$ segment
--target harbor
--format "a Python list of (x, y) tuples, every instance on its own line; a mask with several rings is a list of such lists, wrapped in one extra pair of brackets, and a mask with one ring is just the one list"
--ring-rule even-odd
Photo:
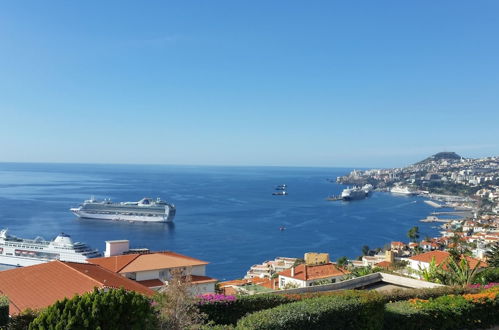
[(428, 216), (425, 218), (420, 220), (420, 222), (429, 223), (437, 222), (442, 223), (447, 223), (457, 219), (442, 219), (435, 216)]

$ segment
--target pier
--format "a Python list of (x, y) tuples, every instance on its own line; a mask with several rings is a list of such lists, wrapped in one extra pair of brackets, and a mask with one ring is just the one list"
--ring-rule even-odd
[(446, 211), (432, 212), (431, 215), (450, 215), (463, 216), (471, 215), (471, 212), (469, 211), (461, 211), (458, 210), (454, 211)]
[(423, 202), (433, 207), (437, 208), (441, 208), (443, 207), (442, 205), (430, 200), (426, 200)]
[(427, 218), (423, 219), (420, 220), (420, 222), (430, 223), (434, 222), (447, 223), (457, 219), (441, 219), (435, 216), (428, 216)]

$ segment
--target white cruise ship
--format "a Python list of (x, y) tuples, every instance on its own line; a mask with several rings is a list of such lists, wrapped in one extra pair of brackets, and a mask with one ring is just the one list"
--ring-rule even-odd
[(408, 187), (404, 186), (395, 186), (390, 189), (390, 191), (391, 193), (403, 195), (414, 195), (417, 194), (413, 191), (411, 191)]
[(85, 263), (88, 258), (100, 257), (101, 255), (97, 250), (91, 249), (87, 244), (72, 241), (69, 235), (62, 233), (50, 242), (38, 237), (32, 240), (19, 238), (8, 234), (8, 230), (4, 229), (0, 231), (0, 264), (16, 266), (29, 266), (51, 261), (56, 260)]
[(341, 194), (341, 198), (346, 201), (356, 200), (359, 199), (363, 199), (369, 196), (373, 189), (373, 187), (371, 184), (367, 184), (362, 187), (356, 187), (350, 188), (350, 187), (343, 190)]
[(144, 198), (137, 202), (126, 202), (114, 203), (107, 199), (101, 201), (97, 201), (92, 197), (77, 208), (71, 208), (70, 211), (77, 216), (81, 218), (92, 219), (96, 219), (137, 222), (172, 222), (176, 212), (175, 206), (159, 199), (154, 200), (150, 198)]

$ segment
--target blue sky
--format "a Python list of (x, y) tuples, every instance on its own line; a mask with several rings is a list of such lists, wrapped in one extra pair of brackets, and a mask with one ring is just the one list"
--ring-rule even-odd
[(455, 151), (467, 157), (499, 155), (499, 1), (269, 1), (0, 1), (0, 161), (185, 164), (385, 167), (406, 165), (439, 151)]

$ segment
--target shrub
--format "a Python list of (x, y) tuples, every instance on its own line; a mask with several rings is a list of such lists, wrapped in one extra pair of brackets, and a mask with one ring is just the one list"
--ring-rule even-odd
[(438, 297), (451, 294), (458, 295), (469, 293), (475, 293), (479, 291), (479, 288), (474, 287), (470, 287), (454, 286), (452, 287), (445, 286), (441, 287), (432, 288), (412, 289), (398, 289), (385, 292), (381, 293), (386, 303), (407, 300), (414, 298), (423, 299), (437, 298)]
[(206, 315), (208, 321), (212, 321), (217, 324), (236, 324), (239, 319), (247, 314), (289, 303), (294, 301), (284, 296), (275, 294), (259, 294), (261, 295), (241, 296), (234, 300), (230, 299), (213, 299), (210, 301), (202, 300), (199, 306), (200, 312)]
[(9, 300), (6, 296), (2, 295), (0, 295), (0, 326), (4, 326), (8, 323), (9, 319)]
[(11, 317), (9, 321), (8, 325), (6, 329), (11, 330), (25, 330), (29, 328), (29, 324), (35, 319), (39, 316), (39, 311), (28, 309), (22, 312)]
[(251, 314), (238, 321), (236, 329), (308, 329), (331, 329), (332, 327), (340, 329), (382, 329), (383, 323), (384, 303), (380, 295), (375, 292), (364, 293), (360, 295), (353, 292), (349, 292), (344, 294), (311, 298), (296, 302), (283, 305)]
[(406, 301), (386, 304), (385, 323), (385, 329), (405, 329), (409, 330), (440, 329), (473, 329), (493, 326), (499, 323), (499, 313), (497, 313), (499, 306), (499, 288), (492, 288), (478, 293), (474, 293), (462, 295), (447, 295), (428, 300), (420, 299), (413, 299)]
[(156, 324), (156, 316), (150, 300), (138, 293), (126, 291), (122, 289), (111, 289), (108, 291), (101, 291), (96, 288), (93, 292), (74, 297), (71, 299), (65, 299), (57, 302), (45, 310), (30, 324), (29, 329), (153, 329)]

